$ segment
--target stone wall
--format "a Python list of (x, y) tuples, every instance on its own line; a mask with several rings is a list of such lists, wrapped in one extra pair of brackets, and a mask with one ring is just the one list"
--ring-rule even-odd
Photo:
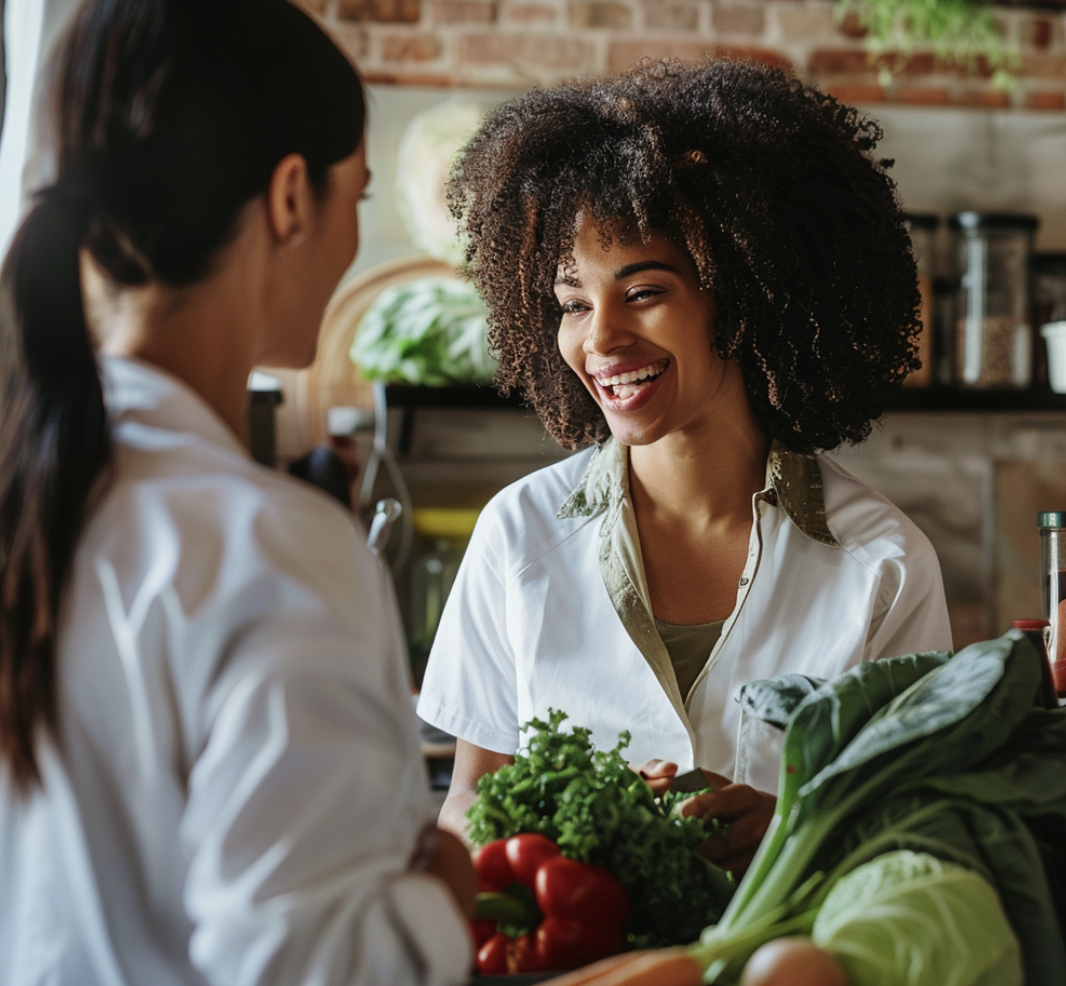
[(839, 16), (834, 0), (304, 0), (337, 34), (371, 81), (409, 85), (521, 88), (571, 77), (620, 71), (644, 57), (745, 57), (791, 68), (800, 76), (848, 102), (1023, 109), (1059, 112), (1066, 110), (1066, 0), (1044, 0), (1043, 6), (998, 5), (994, 13), (1006, 37), (1017, 44), (1022, 59), (1013, 90), (995, 88), (988, 70), (972, 75), (939, 64), (930, 52), (919, 51), (896, 61), (898, 70), (888, 85), (879, 68), (887, 63), (866, 54), (862, 33), (853, 16)]

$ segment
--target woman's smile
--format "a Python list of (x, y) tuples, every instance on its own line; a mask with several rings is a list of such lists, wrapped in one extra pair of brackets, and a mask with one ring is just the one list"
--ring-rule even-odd
[(626, 406), (630, 411), (637, 403), (637, 399), (644, 400), (654, 391), (656, 385), (670, 366), (669, 360), (661, 359), (634, 369), (623, 366), (611, 367), (592, 375), (604, 401)]

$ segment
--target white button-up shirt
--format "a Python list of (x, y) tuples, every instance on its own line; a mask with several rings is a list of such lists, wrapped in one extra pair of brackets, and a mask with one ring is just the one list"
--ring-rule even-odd
[(493, 498), (481, 515), (447, 603), (432, 650), (418, 708), (422, 719), (488, 751), (512, 754), (521, 746), (521, 727), (533, 717), (546, 718), (549, 707), (567, 712), (571, 724), (588, 727), (598, 748), (612, 748), (623, 729), (633, 734), (626, 756), (637, 763), (655, 757), (677, 762), (681, 770), (702, 766), (771, 792), (777, 791), (781, 732), (745, 716), (735, 697), (744, 683), (789, 673), (831, 678), (860, 661), (924, 650), (949, 650), (951, 639), (939, 565), (930, 543), (898, 509), (827, 457), (801, 457), (775, 447), (768, 458), (766, 489), (754, 496), (749, 552), (731, 616), (687, 698), (682, 700), (668, 654), (656, 630), (642, 568), (628, 488), (628, 452), (614, 439), (526, 477)]
[(204, 986), (450, 984), (464, 981), (471, 949), (464, 919), (441, 881), (406, 869), (420, 830), (433, 816), (392, 593), (349, 514), (309, 486), (256, 465), (212, 411), (179, 381), (142, 363), (107, 358), (105, 379), (115, 438), (115, 474), (81, 538), (64, 598), (58, 650), (58, 737), (38, 743), (45, 786), (25, 800), (15, 799), (0, 772), (0, 979), (3, 986)]

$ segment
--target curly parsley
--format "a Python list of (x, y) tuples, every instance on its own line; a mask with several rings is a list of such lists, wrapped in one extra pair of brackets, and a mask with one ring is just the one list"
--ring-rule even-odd
[(730, 875), (692, 852), (709, 834), (700, 820), (670, 814), (678, 796), (656, 799), (648, 785), (630, 770), (623, 754), (631, 735), (623, 731), (613, 751), (598, 751), (591, 745), (589, 728), (573, 727), (569, 733), (559, 729), (567, 714), (549, 709), (548, 722), (534, 718), (525, 727), (531, 734), (527, 747), (516, 755), (515, 762), (481, 778), (477, 785), (478, 799), (467, 813), (469, 838), (477, 846), (522, 832), (537, 832), (557, 841), (565, 856), (605, 866), (623, 883), (630, 895), (629, 941), (637, 948), (694, 942), (706, 925), (716, 922), (735, 888)]

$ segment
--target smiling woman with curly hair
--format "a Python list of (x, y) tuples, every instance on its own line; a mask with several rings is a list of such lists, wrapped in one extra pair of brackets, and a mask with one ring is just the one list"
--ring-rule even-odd
[(610, 747), (622, 729), (631, 730), (634, 761), (661, 758), (644, 772), (660, 788), (680, 769), (709, 768), (719, 790), (692, 800), (687, 811), (730, 817), (731, 833), (706, 849), (723, 864), (741, 871), (761, 837), (773, 806), (778, 767), (777, 734), (734, 698), (745, 683), (786, 673), (828, 678), (863, 660), (951, 645), (939, 566), (928, 541), (899, 511), (821, 452), (860, 440), (914, 366), (919, 299), (914, 262), (894, 184), (873, 152), (882, 132), (858, 112), (776, 70), (739, 62), (691, 64), (646, 61), (621, 76), (531, 91), (493, 112), (456, 162), (448, 197), (466, 239), (466, 269), (490, 305), (490, 342), (499, 359), (499, 386), (521, 389), (559, 443), (582, 451), (505, 489), (484, 509), (446, 608), (424, 682), (419, 714), (459, 738), (455, 775), (441, 821), (460, 830), (478, 776), (510, 760), (520, 743), (522, 723), (554, 706)]
[(601, 440), (609, 433), (601, 408), (567, 366), (555, 342), (561, 311), (553, 286), (558, 266), (571, 260), (578, 216), (593, 216), (608, 236), (634, 240), (663, 230), (687, 250), (717, 308), (713, 342), (720, 356), (738, 362), (750, 401), (764, 430), (794, 452), (812, 452), (863, 439), (906, 374), (918, 365), (915, 353), (919, 297), (909, 240), (892, 181), (869, 154), (882, 135), (877, 125), (833, 99), (782, 74), (750, 64), (717, 62), (695, 69), (671, 62), (643, 64), (620, 78), (533, 91), (492, 115), (466, 150), (450, 188), (450, 200), (469, 237), (467, 270), (491, 307), (491, 342), (499, 361), (499, 384), (523, 389), (555, 438), (571, 449)]

